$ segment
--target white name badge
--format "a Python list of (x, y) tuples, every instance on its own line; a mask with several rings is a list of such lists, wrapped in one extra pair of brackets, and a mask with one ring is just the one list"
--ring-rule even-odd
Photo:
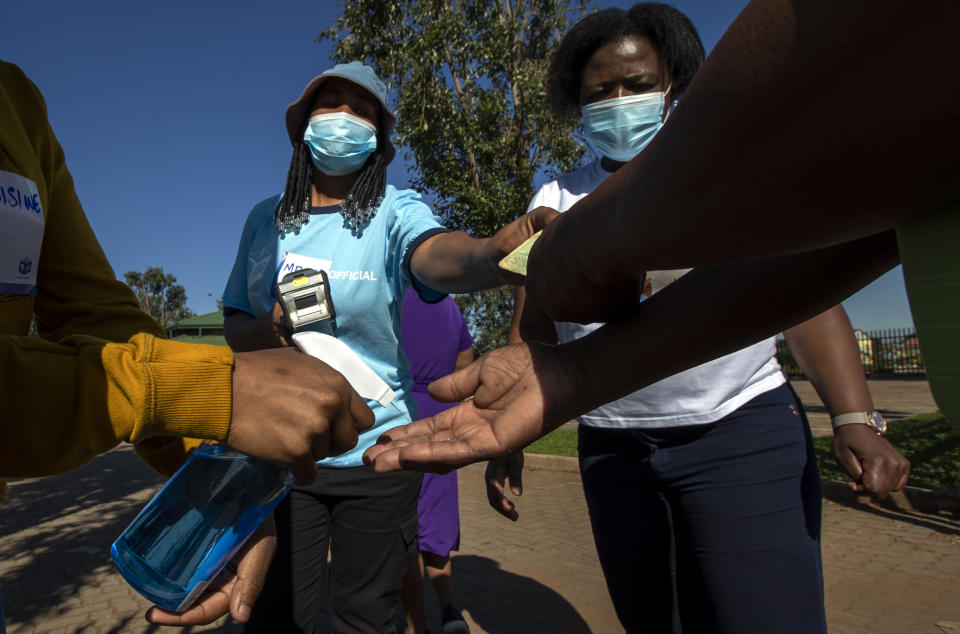
[(36, 283), (44, 226), (44, 218), (36, 183), (20, 175), (0, 170), (0, 294), (36, 294)]
[(285, 252), (283, 258), (277, 271), (275, 282), (278, 282), (287, 274), (305, 269), (308, 269), (329, 271), (332, 264), (332, 260), (326, 260), (297, 254), (290, 252)]

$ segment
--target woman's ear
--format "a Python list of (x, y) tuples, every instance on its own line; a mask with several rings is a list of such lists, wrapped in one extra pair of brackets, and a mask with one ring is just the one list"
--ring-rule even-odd
[(673, 112), (678, 102), (678, 94), (675, 90), (671, 81), (664, 93), (664, 106), (662, 122), (665, 122)]

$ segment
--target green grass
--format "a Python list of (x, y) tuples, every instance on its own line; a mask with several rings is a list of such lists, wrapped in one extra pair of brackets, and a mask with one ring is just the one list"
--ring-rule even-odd
[[(912, 463), (908, 485), (924, 488), (956, 491), (960, 485), (960, 436), (939, 413), (918, 415), (902, 420), (889, 423), (890, 428), (886, 436), (890, 443)], [(821, 478), (848, 481), (846, 473), (838, 466), (831, 453), (832, 436), (814, 438), (815, 447)]]
[[(932, 489), (957, 490), (960, 486), (960, 436), (940, 414), (922, 414), (891, 423), (886, 438), (911, 461), (911, 473), (908, 485)], [(570, 456), (577, 456), (577, 433), (575, 429), (559, 428), (528, 446), (525, 451), (531, 453)], [(831, 454), (832, 436), (813, 439), (821, 478), (847, 481), (847, 475), (836, 463)]]
[(565, 428), (561, 427), (530, 444), (524, 451), (528, 453), (544, 454), (564, 456), (577, 456), (577, 430)]

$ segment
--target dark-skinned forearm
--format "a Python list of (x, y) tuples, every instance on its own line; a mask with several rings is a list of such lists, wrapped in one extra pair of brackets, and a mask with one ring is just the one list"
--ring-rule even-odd
[(449, 293), (465, 293), (500, 286), (503, 282), (498, 273), (496, 265), (485, 250), (489, 239), (477, 239), (464, 232), (458, 231), (436, 235), (428, 239), (416, 249), (411, 259), (411, 267), (414, 274), (423, 284), (437, 291)]
[(681, 371), (735, 351), (807, 319), (844, 299), (868, 282), (897, 264), (898, 257), (894, 233), (885, 233), (826, 249), (770, 259), (694, 270), (638, 306), (629, 317), (609, 323), (583, 338), (558, 347), (563, 359), (581, 383), (575, 414), (583, 413)]
[(531, 302), (527, 301), (526, 293), (524, 287), (516, 287), (514, 313), (508, 337), (508, 344), (534, 341), (549, 344), (555, 344), (558, 339), (555, 325), (552, 319)]
[[(557, 249), (548, 251), (552, 258), (562, 252), (590, 270), (589, 277), (599, 281), (621, 272), (711, 265), (803, 251), (877, 233), (960, 197), (960, 181), (956, 176), (956, 152), (960, 142), (960, 94), (955, 81), (960, 74), (960, 55), (956, 55), (956, 24), (960, 23), (960, 2), (927, 3), (923, 10), (899, 1), (753, 0), (718, 43), (660, 133), (643, 152), (565, 214), (555, 228)], [(934, 99), (918, 95), (921, 86), (945, 87)]]
[(522, 312), (525, 301), (526, 293), (522, 286), (514, 286), (514, 307), (507, 335), (507, 345), (515, 344), (524, 342), (520, 333), (520, 327), (522, 316)]
[(873, 405), (860, 360), (859, 350), (852, 327), (842, 306), (838, 305), (813, 318), (784, 331), (784, 336), (800, 368), (813, 385), (831, 415), (872, 410)]

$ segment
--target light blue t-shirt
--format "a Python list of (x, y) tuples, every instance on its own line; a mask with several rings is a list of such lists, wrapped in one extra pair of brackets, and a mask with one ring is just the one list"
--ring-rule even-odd
[(344, 454), (318, 462), (321, 467), (350, 467), (362, 465), (361, 455), (384, 431), (410, 421), (417, 407), (410, 393), (412, 382), (408, 372), (408, 361), (400, 342), (401, 305), (406, 287), (414, 283), (426, 301), (436, 301), (444, 296), (410, 279), (409, 259), (416, 247), (429, 237), (445, 231), (439, 220), (413, 190), (398, 190), (388, 184), (384, 199), (377, 212), (358, 236), (347, 227), (338, 206), (314, 208), (307, 223), (297, 233), (289, 232), (282, 237), (274, 224), (274, 215), (280, 196), (275, 196), (261, 202), (251, 211), (243, 230), (235, 263), (223, 295), (223, 306), (240, 310), (256, 317), (269, 313), (275, 303), (274, 284), (287, 273), (302, 268), (324, 269), (328, 276), (336, 319), (311, 324), (307, 328), (335, 336), (357, 353), (397, 394), (392, 404), (385, 408), (367, 399), (375, 415), (375, 425), (360, 435), (357, 447)]

